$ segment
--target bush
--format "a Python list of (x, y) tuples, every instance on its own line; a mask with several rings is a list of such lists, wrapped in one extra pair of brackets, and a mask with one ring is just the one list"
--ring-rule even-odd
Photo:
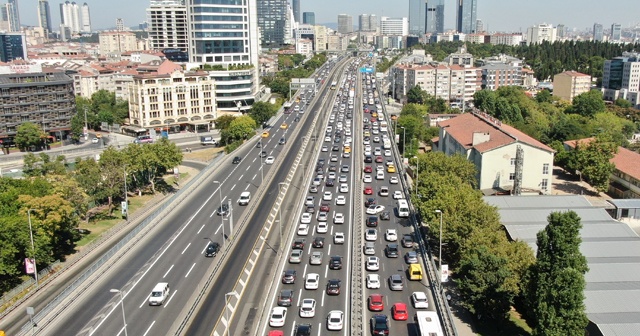
[(225, 146), (225, 153), (228, 154), (232, 152), (240, 146), (243, 142), (242, 140), (238, 140), (238, 141), (233, 142)]

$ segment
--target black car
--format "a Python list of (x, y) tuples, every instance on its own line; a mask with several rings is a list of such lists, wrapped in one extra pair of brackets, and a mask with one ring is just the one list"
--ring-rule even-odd
[(268, 155), (266, 151), (261, 151), (260, 157), (263, 158), (268, 156), (266, 155)]
[(366, 221), (366, 226), (369, 227), (377, 227), (378, 225), (378, 218), (375, 216), (369, 216)]
[(333, 145), (332, 147), (332, 151), (339, 151), (340, 149), (341, 148), (337, 145)]
[(235, 156), (232, 162), (233, 164), (237, 164), (241, 162), (242, 158), (240, 156), (236, 156), (236, 158)]
[(397, 258), (399, 255), (399, 249), (398, 244), (394, 244), (396, 243), (392, 244), (387, 244), (386, 248), (385, 249), (385, 253), (388, 258)]
[(262, 144), (261, 146), (261, 141), (258, 141), (256, 144), (256, 148), (261, 148)]
[(329, 264), (329, 268), (335, 270), (343, 269), (342, 268), (342, 257), (340, 256), (331, 256), (330, 259)]
[(293, 336), (310, 336), (311, 334), (312, 327), (311, 324), (300, 324), (295, 326), (295, 335)]
[(330, 279), (327, 284), (326, 289), (327, 296), (328, 295), (339, 295), (340, 293), (341, 284), (340, 280), (336, 279)]
[(327, 179), (325, 183), (326, 186), (329, 187), (333, 187), (335, 183), (334, 179)]
[(390, 212), (388, 211), (384, 211), (380, 213), (380, 219), (383, 220), (390, 220)]
[(373, 161), (373, 160), (372, 156), (368, 155), (366, 156), (365, 157), (364, 162), (367, 163), (372, 163)]
[(324, 246), (324, 242), (325, 238), (323, 237), (315, 237), (313, 242), (312, 245), (315, 248), (322, 248)]
[(282, 277), (282, 283), (285, 284), (294, 284), (296, 279), (297, 273), (295, 270), (289, 269), (287, 270), (285, 270)]
[(294, 120), (294, 122), (297, 122), (301, 119), (299, 117), (295, 117)]
[(413, 237), (411, 235), (407, 234), (404, 234), (401, 240), (402, 246), (406, 248), (410, 248), (413, 247), (414, 243)]
[(368, 207), (372, 205), (376, 205), (376, 199), (371, 197), (372, 198), (367, 198), (365, 202), (365, 207)]
[(389, 323), (388, 318), (386, 315), (382, 314), (376, 314), (370, 319), (371, 329), (372, 335), (388, 335), (389, 333)]
[(283, 145), (286, 144), (286, 138), (281, 138), (279, 141), (279, 145)]
[(335, 164), (330, 164), (329, 168), (329, 172), (336, 172), (337, 170), (337, 168)]
[(226, 203), (224, 203), (217, 209), (216, 213), (220, 216), (227, 216), (229, 213), (229, 205)]
[(299, 239), (295, 239), (292, 245), (292, 249), (298, 249), (303, 250), (305, 245), (305, 239), (301, 238), (297, 238)]
[(210, 242), (207, 247), (205, 251), (205, 256), (208, 257), (215, 257), (220, 248), (220, 247), (219, 243), (215, 242)]
[(277, 301), (278, 306), (291, 306), (293, 300), (294, 292), (295, 291), (287, 289), (283, 289), (285, 290), (281, 290), (280, 294), (278, 297), (278, 303)]

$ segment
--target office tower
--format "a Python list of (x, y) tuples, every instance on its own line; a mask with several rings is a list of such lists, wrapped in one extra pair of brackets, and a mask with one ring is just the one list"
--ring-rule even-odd
[(406, 17), (400, 18), (381, 17), (380, 28), (380, 32), (382, 35), (393, 36), (404, 36), (408, 35), (408, 20)]
[(45, 34), (48, 34), (52, 32), (51, 18), (50, 13), (50, 9), (49, 5), (48, 0), (39, 0), (38, 3), (38, 12), (39, 26), (45, 29)]
[(602, 90), (604, 95), (604, 100), (613, 101), (620, 98), (630, 101), (632, 105), (637, 107), (640, 103), (640, 79), (637, 74), (640, 73), (640, 53), (634, 52), (623, 52), (621, 57), (615, 57), (610, 60), (605, 60), (603, 68)]
[(19, 32), (21, 26), (19, 14), (18, 1), (16, 0), (8, 0), (7, 7), (8, 18), (10, 29), (13, 32)]
[(315, 13), (313, 12), (303, 12), (303, 24), (315, 25)]
[(147, 19), (149, 23), (148, 29), (151, 49), (155, 50), (172, 49), (178, 49), (185, 52), (188, 50), (187, 9), (183, 0), (151, 0), (150, 6), (147, 10)]
[(409, 0), (409, 16), (408, 14), (409, 22), (409, 30), (410, 34), (415, 35), (421, 36), (425, 34), (426, 30), (425, 26), (426, 20), (426, 0)]
[(426, 0), (425, 27), (425, 33), (444, 33), (444, 0)]
[(124, 22), (122, 18), (117, 18), (116, 21), (116, 30), (119, 31), (124, 31)]
[(296, 23), (300, 23), (300, 0), (292, 0), (292, 4), (293, 12), (294, 19)]
[(372, 31), (377, 31), (378, 27), (378, 20), (376, 15), (375, 14), (371, 14), (370, 16), (369, 14), (369, 29)]
[(611, 26), (611, 30), (610, 39), (613, 41), (619, 41), (621, 38), (621, 25), (618, 23), (613, 23)]
[(475, 31), (478, 33), (480, 32), (484, 32), (485, 30), (484, 25), (482, 20), (478, 19), (477, 21), (476, 19), (476, 27)]
[(558, 24), (556, 28), (557, 32), (557, 38), (564, 38), (566, 34), (566, 26), (563, 24)]
[(593, 28), (593, 41), (603, 41), (604, 39), (604, 33), (603, 26), (602, 24), (594, 23)]
[(285, 37), (287, 28), (288, 4), (288, 0), (256, 0), (257, 6), (257, 15), (258, 25), (260, 29), (261, 45), (264, 48), (281, 48), (285, 43)]
[(539, 44), (545, 41), (552, 43), (556, 41), (556, 36), (557, 30), (553, 25), (544, 23), (536, 26), (529, 27), (527, 30), (527, 36), (526, 38), (527, 44)]
[(0, 33), (0, 62), (10, 62), (17, 59), (27, 60), (26, 38), (23, 33), (11, 32), (13, 33)]
[(475, 29), (477, 10), (477, 0), (458, 0), (457, 17), (457, 32), (468, 34), (475, 33)]
[(369, 31), (370, 29), (370, 18), (369, 14), (362, 14), (360, 15), (359, 16), (359, 31)]
[(70, 29), (72, 34), (77, 34), (81, 32), (82, 26), (81, 22), (80, 9), (78, 5), (74, 2), (67, 1), (60, 4), (61, 22), (63, 24)]
[(81, 15), (82, 29), (81, 29), (83, 33), (90, 33), (91, 31), (91, 27), (90, 12), (88, 4), (86, 2), (82, 5), (81, 10)]
[(353, 31), (353, 17), (349, 15), (345, 14), (339, 14), (338, 17), (338, 32), (344, 34), (352, 33)]

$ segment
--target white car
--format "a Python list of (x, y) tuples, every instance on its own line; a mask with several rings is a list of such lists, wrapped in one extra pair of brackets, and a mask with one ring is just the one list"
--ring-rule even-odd
[(343, 232), (336, 232), (334, 236), (334, 243), (337, 244), (344, 244), (345, 236)]
[(324, 139), (325, 142), (331, 142), (331, 137), (330, 136), (326, 136)]
[(328, 150), (328, 146), (325, 145), (324, 147), (323, 145), (321, 151), (323, 152), (327, 152)]
[(373, 153), (375, 156), (379, 156), (382, 155), (382, 152), (380, 148), (376, 148)]
[(272, 310), (270, 319), (269, 324), (272, 327), (280, 327), (284, 326), (286, 320), (287, 308), (283, 307), (274, 307)]
[(419, 309), (428, 309), (428, 300), (427, 295), (423, 292), (413, 292), (412, 297), (411, 297), (414, 308)]
[(340, 175), (339, 178), (338, 182), (339, 181), (341, 183), (346, 183), (348, 178), (347, 175)]
[(310, 224), (312, 219), (312, 214), (310, 213), (303, 213), (301, 216), (300, 222), (303, 224)]
[(384, 211), (385, 207), (381, 205), (372, 205), (368, 207), (366, 211), (366, 214), (375, 215), (383, 211)]
[(376, 175), (376, 179), (379, 180), (384, 180), (384, 171), (379, 171), (381, 170), (377, 171)]
[(330, 161), (333, 162), (337, 162), (338, 160), (338, 156), (336, 155), (332, 155)]
[(319, 233), (327, 233), (328, 229), (328, 226), (326, 222), (319, 222), (316, 228), (316, 232)]
[(328, 216), (327, 212), (321, 211), (323, 212), (319, 212), (318, 215), (317, 220), (320, 222), (326, 222), (328, 220)]
[(318, 289), (319, 285), (319, 274), (315, 273), (308, 273), (305, 278), (305, 283), (304, 285), (305, 289), (309, 290), (313, 290)]
[(380, 267), (379, 258), (374, 256), (368, 256), (366, 260), (366, 270), (369, 271), (378, 271)]
[(335, 181), (336, 177), (336, 173), (334, 172), (330, 172), (329, 171), (328, 176), (327, 178), (330, 179), (334, 179)]
[(300, 224), (297, 231), (297, 234), (301, 236), (305, 236), (308, 235), (309, 229), (309, 224)]
[(363, 178), (363, 182), (366, 183), (370, 183), (372, 182), (372, 178), (371, 175), (364, 175)]
[(313, 299), (307, 298), (302, 300), (302, 303), (300, 307), (300, 312), (299, 310), (300, 317), (310, 318), (315, 316), (316, 301)]
[(332, 200), (333, 196), (332, 198), (332, 193), (329, 191), (325, 191), (327, 192), (324, 192), (323, 196), (323, 200), (328, 201)]
[(321, 178), (316, 177), (315, 179), (314, 177), (313, 184), (314, 185), (319, 186), (321, 184), (322, 180)]
[(384, 171), (385, 167), (384, 169), (384, 166), (381, 165), (377, 165), (376, 168), (376, 173), (380, 171)]
[(340, 186), (339, 191), (342, 193), (348, 193), (349, 191), (349, 189), (348, 184), (344, 183), (343, 182)]
[(377, 274), (368, 274), (366, 278), (367, 288), (370, 289), (379, 289), (380, 287), (380, 276)]
[(265, 160), (265, 164), (273, 164), (275, 160), (276, 159), (272, 156), (268, 156)]
[(94, 138), (90, 141), (94, 144), (96, 144), (100, 141), (99, 140), (98, 138)]
[(334, 310), (335, 311), (330, 311), (328, 316), (327, 317), (327, 329), (333, 331), (338, 331), (343, 329), (344, 315), (342, 311)]
[(395, 229), (387, 229), (385, 233), (385, 239), (388, 241), (397, 241), (397, 230)]
[(342, 195), (338, 196), (337, 196), (335, 200), (336, 205), (345, 205), (346, 203), (346, 197)]
[(398, 177), (394, 176), (393, 176), (389, 178), (389, 183), (392, 184), (398, 184), (399, 182)]
[(404, 197), (402, 191), (394, 191), (393, 195), (393, 199), (403, 199)]
[(387, 157), (391, 157), (392, 153), (391, 155), (391, 150), (385, 150), (384, 152), (384, 156)]
[(377, 239), (377, 230), (372, 228), (368, 228), (370, 229), (366, 229), (365, 234), (365, 240), (368, 241), (376, 241)]
[(374, 143), (378, 143), (380, 142), (380, 138), (378, 136), (374, 136), (376, 137), (373, 137), (373, 141)]
[(341, 213), (334, 213), (333, 223), (336, 224), (344, 224), (344, 215)]
[(371, 150), (365, 150), (364, 153), (365, 156), (371, 156), (372, 154)]

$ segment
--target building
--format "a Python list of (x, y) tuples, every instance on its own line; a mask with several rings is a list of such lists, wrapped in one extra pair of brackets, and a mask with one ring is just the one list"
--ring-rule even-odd
[(562, 39), (566, 37), (567, 29), (565, 25), (564, 24), (560, 24), (556, 26), (557, 36), (558, 39)]
[(91, 27), (90, 10), (88, 5), (86, 2), (82, 5), (81, 10), (81, 15), (82, 29), (81, 29), (83, 33), (91, 33), (92, 30)]
[(41, 45), (45, 44), (48, 40), (48, 35), (45, 29), (41, 27), (37, 26), (31, 27), (25, 27), (22, 32), (25, 36), (26, 40), (26, 45), (32, 46)]
[(476, 24), (477, 18), (477, 0), (458, 0), (457, 17), (457, 32), (466, 34), (475, 33)]
[(300, 0), (292, 0), (293, 17), (295, 21), (295, 23), (301, 23), (301, 19), (300, 21), (301, 15)]
[(593, 28), (593, 41), (600, 41), (600, 42), (604, 41), (604, 32), (603, 25), (598, 23), (594, 23)]
[(60, 4), (61, 23), (70, 29), (71, 34), (79, 34), (82, 30), (82, 24), (81, 20), (80, 7), (74, 2), (65, 1), (65, 2)]
[(485, 31), (484, 24), (482, 20), (478, 19), (476, 22), (476, 30), (475, 28), (476, 33), (484, 32)]
[(521, 44), (523, 40), (523, 36), (521, 33), (505, 34), (498, 33), (490, 35), (490, 43), (493, 45), (502, 45), (517, 46)]
[(52, 24), (51, 20), (50, 9), (48, 0), (38, 0), (38, 14), (39, 26), (45, 29), (45, 34), (49, 35), (48, 34), (52, 32)]
[(425, 27), (425, 33), (444, 33), (444, 0), (426, 0)]
[(306, 24), (314, 25), (316, 24), (315, 19), (315, 13), (313, 12), (303, 12), (302, 17), (303, 15), (303, 22), (301, 23)]
[(280, 48), (285, 45), (285, 39), (287, 22), (288, 0), (256, 0), (257, 6), (257, 15), (258, 25), (260, 29), (261, 45), (264, 48)]
[(122, 52), (137, 50), (138, 48), (136, 35), (132, 32), (122, 31), (104, 31), (99, 34), (99, 39), (100, 55), (119, 54), (124, 53)]
[(408, 35), (408, 21), (406, 17), (399, 18), (381, 17), (380, 26), (380, 35), (397, 36), (404, 36)]
[(344, 34), (348, 34), (353, 32), (353, 17), (349, 15), (345, 14), (339, 14), (338, 17), (338, 33)]
[(313, 54), (313, 41), (309, 39), (297, 39), (296, 42), (296, 53), (299, 54), (305, 55), (309, 55)]
[(125, 31), (125, 27), (124, 20), (121, 18), (116, 18), (116, 31)]
[(610, 40), (613, 41), (620, 41), (621, 39), (621, 25), (618, 23), (614, 23), (611, 25)]
[(5, 63), (20, 59), (27, 60), (27, 47), (26, 38), (23, 33), (0, 33), (0, 61)]
[(370, 18), (369, 14), (363, 14), (359, 15), (359, 23), (358, 30), (361, 31), (370, 31)]
[(376, 14), (370, 14), (369, 17), (369, 25), (370, 31), (374, 32), (378, 31), (379, 27), (379, 21)]
[(19, 13), (18, 0), (8, 0), (7, 4), (7, 17), (9, 22), (10, 32), (21, 32), (21, 26), (20, 17)]
[(589, 75), (573, 71), (565, 71), (554, 76), (553, 81), (553, 95), (559, 97), (564, 100), (571, 101), (576, 96), (589, 91), (591, 88), (591, 78)]
[(409, 11), (408, 15), (409, 27), (409, 33), (421, 37), (425, 34), (426, 30), (426, 0), (409, 0)]
[(204, 128), (209, 129), (218, 115), (216, 110), (215, 81), (207, 72), (187, 72), (181, 71), (179, 66), (169, 61), (165, 61), (160, 67), (156, 73), (144, 74), (133, 76), (133, 82), (129, 88), (129, 116), (131, 126), (152, 129), (158, 131), (167, 130), (171, 133), (176, 133), (182, 131), (194, 131), (198, 128)]
[(487, 64), (480, 67), (482, 71), (482, 89), (495, 90), (502, 86), (523, 86), (523, 81), (522, 68), (520, 67), (502, 63), (490, 63), (492, 64)]
[(406, 101), (406, 95), (409, 90), (415, 86), (419, 86), (423, 90), (434, 97), (442, 99), (450, 103), (454, 106), (462, 106), (461, 104), (472, 101), (474, 93), (481, 89), (481, 76), (480, 69), (469, 66), (438, 64), (426, 64), (422, 65), (410, 64), (401, 64), (390, 68), (391, 74), (390, 83), (394, 98), (401, 101)]
[(13, 138), (16, 134), (17, 127), (26, 122), (31, 122), (40, 126), (50, 137), (59, 137), (66, 139), (71, 129), (71, 119), (76, 113), (75, 98), (72, 79), (63, 72), (54, 72), (44, 71), (41, 66), (22, 62), (0, 66), (0, 102), (2, 109), (0, 116), (0, 137), (3, 147), (8, 147), (14, 144)]
[(188, 35), (187, 10), (183, 0), (152, 0), (147, 11), (147, 19), (149, 23), (148, 31), (151, 49), (155, 50), (172, 49), (178, 49), (185, 52), (188, 50)]
[(632, 52), (623, 52), (622, 57), (616, 57), (611, 60), (606, 60), (604, 63), (602, 87), (604, 99), (610, 101), (614, 101), (619, 98), (625, 99), (631, 102), (636, 108), (640, 107), (640, 53)]
[(314, 26), (314, 35), (315, 39), (314, 48), (316, 52), (321, 52), (327, 50), (327, 28), (324, 26), (323, 26), (318, 25)]
[(556, 41), (556, 36), (557, 30), (550, 24), (543, 23), (538, 25), (527, 28), (527, 36), (526, 38), (527, 44), (539, 44), (545, 41), (552, 43)]
[(456, 52), (451, 54), (444, 59), (443, 62), (449, 65), (465, 65), (474, 66), (474, 59), (472, 54), (467, 51), (465, 46), (461, 46)]
[(437, 145), (433, 148), (448, 155), (462, 155), (475, 165), (477, 169), (478, 188), (487, 195), (512, 191), (519, 184), (522, 192), (547, 193), (551, 187), (553, 179), (552, 170), (555, 151), (537, 140), (511, 126), (502, 123), (486, 114), (479, 112), (461, 114), (457, 117), (437, 123), (440, 129)]
[(298, 44), (301, 40), (305, 45), (301, 46), (302, 50), (307, 50), (308, 46), (306, 45), (308, 40), (311, 44), (310, 50), (305, 53), (313, 52), (316, 38), (315, 35), (315, 27), (311, 25), (299, 25), (295, 31), (294, 38), (296, 46), (296, 50), (298, 50)]

